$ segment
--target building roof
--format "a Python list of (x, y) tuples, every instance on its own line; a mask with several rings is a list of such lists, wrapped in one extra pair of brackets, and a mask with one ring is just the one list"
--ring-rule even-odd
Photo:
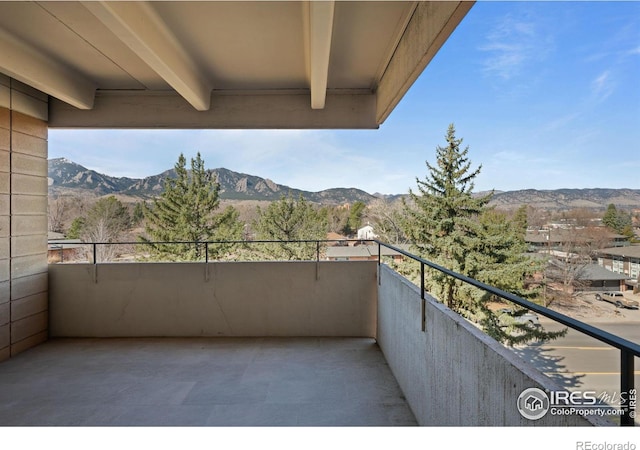
[[(366, 245), (359, 245), (350, 247), (344, 246), (328, 247), (326, 253), (327, 258), (370, 258), (378, 256), (378, 244), (368, 244)], [(396, 251), (383, 246), (380, 247), (381, 256), (398, 256), (402, 255)], [(400, 244), (395, 247), (408, 251), (410, 251), (410, 244)]]
[(475, 2), (445, 1), (185, 1), (129, 2), (112, 1), (64, 2), (0, 1), (0, 78), (4, 74), (51, 97), (47, 120), (50, 127), (129, 128), (377, 128), (389, 115)]
[(334, 246), (326, 248), (326, 254), (327, 258), (331, 259), (336, 258), (369, 258), (372, 256), (367, 246)]
[(596, 281), (606, 281), (625, 280), (630, 278), (627, 275), (613, 272), (607, 269), (596, 264), (590, 264), (585, 266), (581, 273), (579, 277), (581, 280)]
[(626, 238), (625, 236), (618, 234), (599, 228), (588, 227), (590, 228), (575, 228), (569, 229), (555, 228), (551, 230), (527, 230), (525, 237), (525, 241), (531, 243), (547, 243), (584, 242), (588, 242), (603, 238), (613, 241)]
[(632, 246), (607, 248), (599, 250), (599, 254), (604, 255), (617, 256), (631, 258), (640, 258), (640, 245), (630, 245)]

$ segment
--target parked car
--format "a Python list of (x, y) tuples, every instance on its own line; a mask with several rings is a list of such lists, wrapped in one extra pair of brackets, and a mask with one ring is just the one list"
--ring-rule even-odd
[(536, 314), (526, 310), (510, 308), (503, 308), (498, 310), (500, 322), (502, 327), (506, 327), (512, 323), (521, 324), (527, 324), (534, 327), (541, 327), (538, 316)]
[(602, 293), (596, 294), (596, 300), (602, 301), (606, 301), (616, 305), (619, 308), (624, 307), (628, 308), (637, 309), (640, 307), (640, 303), (638, 301), (626, 298), (622, 292), (604, 292)]

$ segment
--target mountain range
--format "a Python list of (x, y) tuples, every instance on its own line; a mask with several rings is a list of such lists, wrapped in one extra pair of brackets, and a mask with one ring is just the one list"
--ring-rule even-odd
[[(139, 179), (123, 177), (112, 177), (86, 168), (65, 158), (49, 159), (48, 175), (50, 195), (56, 195), (74, 193), (89, 193), (93, 195), (120, 195), (143, 199), (151, 198), (161, 194), (163, 187), (162, 180), (167, 177), (174, 177), (176, 172), (172, 169), (156, 175)], [(512, 209), (524, 204), (547, 210), (566, 210), (575, 208), (604, 209), (611, 203), (625, 209), (640, 209), (640, 189), (618, 189), (596, 188), (594, 189), (524, 190), (495, 192), (491, 204), (501, 209)], [(221, 185), (220, 198), (231, 200), (278, 200), (281, 196), (290, 193), (296, 197), (301, 195), (309, 201), (324, 204), (336, 204), (353, 203), (358, 200), (367, 204), (380, 196), (391, 200), (399, 198), (403, 195), (392, 195), (370, 194), (357, 188), (336, 188), (315, 192), (305, 191), (278, 184), (271, 180), (252, 175), (235, 172), (224, 168), (210, 170), (216, 176)]]
[[(86, 168), (65, 158), (57, 158), (48, 160), (48, 182), (50, 195), (57, 195), (78, 192), (83, 192), (98, 195), (123, 195), (148, 199), (159, 195), (163, 189), (163, 179), (170, 177), (175, 177), (175, 170), (171, 169), (156, 175), (138, 179), (123, 177), (112, 177)], [(283, 195), (292, 194), (295, 198), (302, 194), (306, 200), (324, 204), (337, 204), (352, 203), (356, 201), (367, 203), (374, 199), (374, 196), (356, 188), (336, 188), (313, 192), (305, 191), (278, 184), (270, 180), (256, 176), (236, 172), (223, 168), (209, 170), (218, 180), (220, 184), (220, 198), (231, 200), (264, 200), (268, 201), (277, 200)]]

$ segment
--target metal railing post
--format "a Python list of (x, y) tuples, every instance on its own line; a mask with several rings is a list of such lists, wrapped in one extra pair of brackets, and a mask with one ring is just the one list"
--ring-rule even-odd
[(421, 281), (420, 285), (421, 293), (421, 330), (424, 332), (426, 329), (426, 310), (425, 287), (425, 282), (424, 284), (425, 272), (424, 263), (421, 262), (420, 265)]
[(93, 252), (93, 264), (97, 264), (97, 245), (95, 242), (92, 244)]
[(208, 263), (209, 261), (208, 243), (209, 242), (205, 242), (205, 262)]
[(320, 242), (318, 239), (316, 242), (316, 280), (319, 280), (319, 271), (320, 253)]
[(377, 244), (378, 242), (378, 285), (381, 285), (381, 244), (378, 240)]

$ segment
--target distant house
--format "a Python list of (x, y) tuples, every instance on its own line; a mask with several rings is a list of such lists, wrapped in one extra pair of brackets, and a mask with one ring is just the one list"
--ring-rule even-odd
[(579, 276), (579, 280), (582, 285), (580, 290), (591, 291), (623, 291), (627, 290), (627, 282), (630, 278), (623, 274), (613, 272), (596, 264), (589, 264), (583, 268)]
[(628, 246), (629, 242), (627, 237), (619, 234), (613, 233), (601, 227), (585, 227), (568, 229), (560, 228), (554, 228), (535, 230), (527, 230), (525, 240), (531, 251), (552, 250), (562, 250), (568, 247), (594, 244), (606, 247), (621, 247)]
[(75, 239), (67, 239), (63, 234), (54, 232), (48, 232), (48, 263), (58, 263), (66, 261), (76, 260), (78, 256), (82, 254), (84, 245), (81, 240)]
[(326, 248), (326, 259), (332, 261), (352, 261), (373, 260), (377, 260), (377, 253), (375, 256), (371, 254), (367, 246), (335, 246)]
[(374, 229), (371, 225), (367, 225), (357, 230), (357, 239), (364, 240), (372, 239), (376, 239), (378, 236), (374, 233)]
[[(371, 245), (341, 246), (328, 247), (326, 250), (326, 259), (336, 261), (346, 261), (369, 260), (378, 260), (378, 245), (375, 244)], [(404, 256), (396, 251), (383, 246), (379, 250), (383, 257), (391, 257), (395, 262), (404, 258)], [(395, 246), (406, 251), (410, 251), (408, 244), (400, 244)]]
[[(620, 248), (616, 247), (602, 249), (598, 253), (598, 265), (599, 265), (613, 272), (626, 275), (631, 280), (638, 280), (640, 273), (640, 245), (635, 245)], [(631, 281), (626, 283), (630, 287), (635, 286)]]

